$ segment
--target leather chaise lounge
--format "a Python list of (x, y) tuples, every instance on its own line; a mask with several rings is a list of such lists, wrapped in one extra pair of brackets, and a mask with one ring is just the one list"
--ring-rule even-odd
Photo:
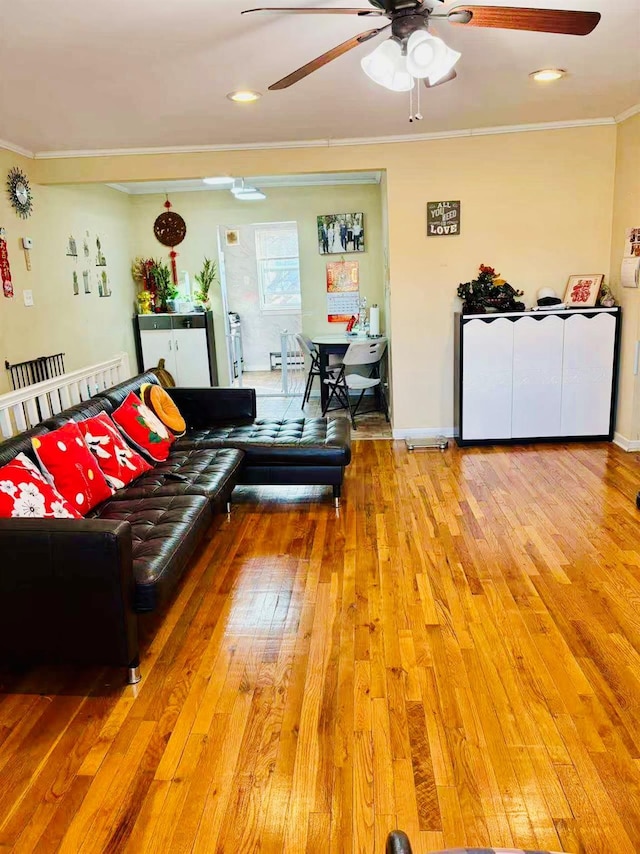
[[(14, 663), (71, 662), (126, 666), (130, 683), (139, 681), (138, 614), (157, 610), (169, 599), (196, 548), (209, 529), (214, 514), (229, 506), (236, 484), (317, 484), (331, 486), (337, 503), (345, 470), (350, 461), (350, 428), (347, 419), (257, 420), (254, 389), (168, 389), (185, 418), (189, 432), (173, 444), (168, 459), (114, 494), (83, 519), (0, 519), (0, 661)], [(145, 382), (157, 383), (154, 373), (146, 373), (120, 384), (43, 422), (34, 428), (0, 444), (0, 467), (20, 453), (32, 457), (31, 440), (66, 423), (113, 411)]]

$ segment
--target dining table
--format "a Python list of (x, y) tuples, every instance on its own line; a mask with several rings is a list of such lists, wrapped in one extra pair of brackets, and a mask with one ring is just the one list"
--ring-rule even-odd
[(330, 334), (319, 334), (311, 337), (313, 344), (317, 347), (319, 358), (321, 404), (323, 411), (329, 396), (328, 386), (324, 381), (328, 375), (329, 359), (330, 355), (338, 355), (343, 356), (352, 342), (373, 341), (386, 341), (386, 336), (372, 337), (361, 335), (353, 335), (343, 332)]

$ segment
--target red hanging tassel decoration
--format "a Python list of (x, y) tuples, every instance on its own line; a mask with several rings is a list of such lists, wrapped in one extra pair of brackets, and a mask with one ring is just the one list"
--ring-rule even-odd
[(173, 282), (175, 287), (178, 287), (178, 280), (176, 259), (178, 254), (173, 248), (169, 254), (171, 261), (171, 266)]
[(7, 245), (5, 240), (0, 237), (0, 278), (2, 282), (3, 293), (6, 298), (14, 298), (14, 291), (12, 283), (9, 263)]

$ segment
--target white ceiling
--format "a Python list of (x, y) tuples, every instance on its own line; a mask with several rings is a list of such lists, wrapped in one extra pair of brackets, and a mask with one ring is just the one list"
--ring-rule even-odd
[[(350, 52), (287, 90), (267, 92), (268, 85), (346, 39), (375, 25), (356, 16), (240, 15), (240, 10), (257, 5), (248, 0), (27, 0), (0, 0), (0, 137), (33, 152), (222, 145), (299, 140), (373, 137), (616, 116), (640, 101), (640, 0), (521, 0), (520, 6), (599, 10), (603, 20), (590, 36), (580, 37), (449, 26), (441, 22), (437, 30), (447, 43), (461, 52), (457, 80), (430, 91), (422, 89), (422, 122), (408, 124), (408, 96), (386, 91), (365, 77), (358, 63), (386, 34)], [(567, 68), (569, 75), (554, 85), (534, 84), (527, 76), (530, 71), (549, 66)], [(368, 5), (367, 0), (274, 0), (273, 5), (317, 6)], [(255, 104), (233, 104), (224, 95), (237, 88), (255, 88), (265, 96)], [(493, 0), (492, 5), (516, 5), (517, 0)], [(461, 4), (447, 0), (447, 10)]]

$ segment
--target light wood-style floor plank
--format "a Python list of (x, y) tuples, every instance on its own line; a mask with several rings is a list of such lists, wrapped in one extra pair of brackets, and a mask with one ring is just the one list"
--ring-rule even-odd
[(261, 854), (382, 851), (387, 832), (398, 825), (410, 834), (416, 852), (461, 845), (543, 848), (586, 854), (638, 854), (640, 841), (640, 514), (634, 503), (640, 480), (638, 458), (605, 443), (410, 452), (398, 441), (356, 441), (339, 513), (324, 490), (313, 488), (239, 488), (231, 515), (218, 517), (166, 611), (143, 619), (143, 682), (124, 688), (121, 673), (108, 669), (41, 668), (0, 676), (0, 850), (21, 852), (257, 852)]

